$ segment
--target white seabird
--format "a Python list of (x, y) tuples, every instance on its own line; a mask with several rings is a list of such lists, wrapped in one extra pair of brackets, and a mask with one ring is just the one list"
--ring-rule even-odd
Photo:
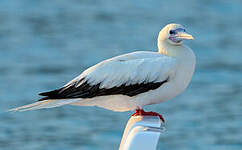
[(144, 106), (163, 102), (173, 98), (184, 91), (188, 85), (194, 72), (196, 60), (193, 51), (188, 47), (183, 44), (182, 40), (189, 40), (193, 39), (192, 35), (186, 33), (184, 27), (178, 24), (168, 24), (159, 32), (158, 41), (158, 52), (142, 51), (133, 52), (108, 59), (101, 62), (89, 68), (71, 81), (59, 89), (48, 92), (40, 93), (41, 96), (46, 96), (35, 103), (12, 109), (9, 111), (24, 111), (56, 107), (64, 105), (96, 106), (115, 111), (128, 111), (137, 109), (135, 115), (160, 115), (157, 113), (143, 111)]

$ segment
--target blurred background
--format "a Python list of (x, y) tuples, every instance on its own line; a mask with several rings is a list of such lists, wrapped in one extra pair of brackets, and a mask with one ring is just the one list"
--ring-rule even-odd
[(10, 108), (34, 102), (39, 98), (38, 93), (60, 87), (90, 66), (110, 57), (138, 50), (148, 50), (157, 51), (156, 41), (159, 30), (167, 24), (173, 22), (182, 24), (186, 27), (188, 32), (194, 35), (195, 41), (185, 42), (195, 51), (197, 58), (197, 68), (189, 88), (181, 95), (165, 103), (146, 107), (146, 110), (152, 110), (162, 113), (167, 121), (166, 126), (167, 130), (160, 138), (158, 150), (242, 150), (242, 61), (241, 57), (242, 51), (242, 19), (241, 14), (242, 0), (205, 0), (201, 1), (187, 0), (171, 0), (167, 1), (157, 0), (50, 0), (35, 1), (31, 0), (1, 0), (0, 5), (0, 128), (0, 150), (111, 150), (118, 149), (124, 127), (132, 112), (119, 113), (97, 108), (66, 106), (59, 108), (20, 113), (9, 113), (3, 112)]

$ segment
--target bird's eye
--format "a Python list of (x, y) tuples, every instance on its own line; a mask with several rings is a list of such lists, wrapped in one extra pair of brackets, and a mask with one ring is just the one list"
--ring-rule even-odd
[(170, 30), (169, 34), (170, 33), (171, 34), (175, 34), (175, 31), (174, 30)]

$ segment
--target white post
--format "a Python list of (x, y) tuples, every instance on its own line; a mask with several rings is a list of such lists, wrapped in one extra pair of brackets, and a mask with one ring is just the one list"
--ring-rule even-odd
[(124, 131), (124, 132), (120, 145), (119, 150), (156, 150), (160, 135), (165, 129), (164, 125), (158, 116), (132, 116), (129, 120)]

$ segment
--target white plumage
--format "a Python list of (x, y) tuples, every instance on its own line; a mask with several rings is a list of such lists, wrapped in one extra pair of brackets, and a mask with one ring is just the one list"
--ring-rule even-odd
[(35, 103), (12, 109), (9, 111), (22, 111), (56, 107), (68, 104), (72, 105), (89, 106), (97, 106), (116, 111), (127, 111), (137, 109), (142, 109), (145, 105), (156, 104), (170, 99), (181, 93), (188, 85), (192, 77), (195, 67), (195, 56), (192, 50), (182, 44), (182, 40), (187, 39), (193, 39), (192, 36), (186, 33), (183, 26), (176, 24), (169, 24), (160, 31), (158, 39), (158, 52), (140, 51), (126, 54), (103, 61), (89, 68), (77, 77), (68, 83), (59, 90), (51, 93), (44, 93), (47, 98)]
[[(127, 85), (139, 83), (156, 82), (165, 80), (174, 71), (176, 64), (176, 59), (153, 52), (140, 51), (136, 52), (130, 53), (112, 58), (104, 61), (93, 66), (89, 68), (85, 71), (79, 76), (64, 86), (72, 85), (71, 84), (85, 77), (85, 80), (76, 85), (77, 87), (86, 81), (91, 85), (95, 85), (101, 82), (100, 88), (108, 88), (117, 87), (125, 83)], [(151, 68), (163, 68), (155, 71)]]

